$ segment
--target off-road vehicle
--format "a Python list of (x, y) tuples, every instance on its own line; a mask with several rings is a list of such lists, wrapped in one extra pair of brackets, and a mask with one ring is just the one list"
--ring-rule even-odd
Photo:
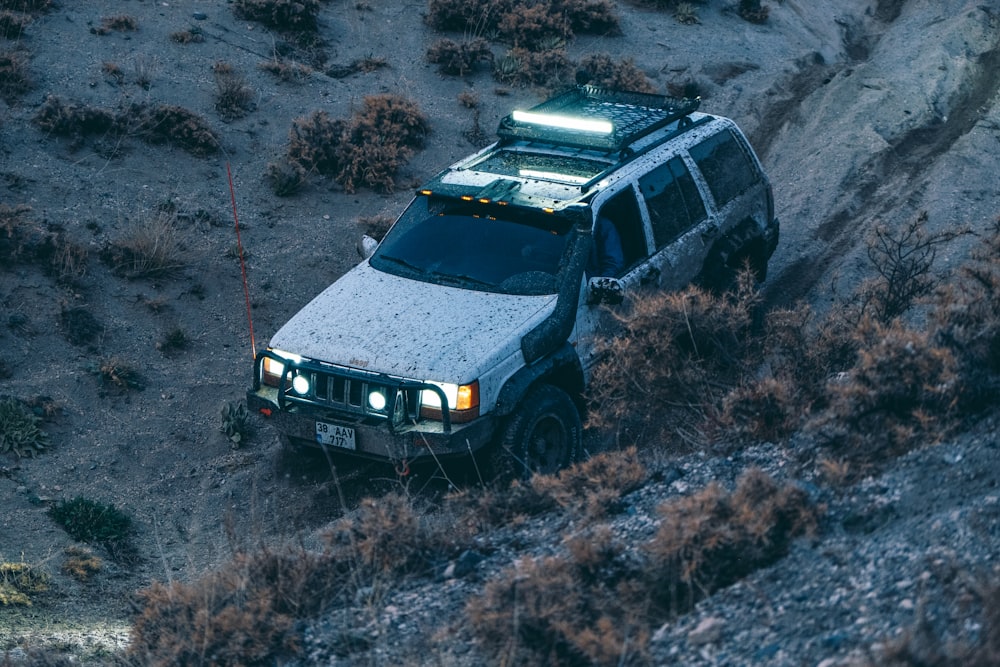
[(381, 241), (364, 238), (365, 259), (298, 312), (256, 357), (247, 406), (270, 417), (287, 440), (394, 463), (486, 453), (482, 458), (518, 475), (555, 471), (580, 456), (583, 398), (599, 335), (614, 335), (612, 309), (621, 308), (640, 290), (680, 288), (695, 279), (721, 286), (745, 262), (763, 279), (778, 238), (771, 186), (746, 138), (731, 120), (697, 111), (698, 101), (582, 86), (501, 120), (497, 142), (443, 170), (421, 189)]

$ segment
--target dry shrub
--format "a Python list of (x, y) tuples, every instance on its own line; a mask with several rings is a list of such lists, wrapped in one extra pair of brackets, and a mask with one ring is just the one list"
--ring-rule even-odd
[(128, 656), (144, 665), (165, 667), (178, 664), (233, 665), (273, 665), (279, 657), (296, 650), (295, 621), (315, 614), (339, 595), (346, 579), (346, 570), (328, 554), (289, 549), (281, 551), (265, 550), (256, 554), (239, 553), (221, 569), (192, 584), (177, 582), (168, 584), (156, 583), (138, 594), (140, 611), (133, 623)]
[(598, 87), (619, 90), (653, 93), (655, 89), (645, 74), (636, 66), (630, 57), (616, 62), (606, 53), (589, 55), (579, 62), (577, 70), (577, 81), (581, 83), (585, 82)]
[(255, 92), (246, 84), (246, 79), (233, 68), (231, 64), (220, 61), (213, 64), (213, 70), (216, 86), (216, 96), (215, 107), (220, 116), (225, 120), (230, 121), (243, 117), (254, 108), (254, 102)]
[(138, 221), (121, 237), (105, 246), (101, 252), (101, 259), (108, 264), (116, 275), (129, 279), (154, 278), (161, 278), (169, 276), (181, 270), (186, 265), (184, 245), (178, 232), (176, 214), (160, 210)]
[(973, 251), (970, 261), (960, 269), (959, 279), (948, 283), (939, 290), (932, 313), (939, 339), (953, 351), (960, 362), (966, 386), (964, 402), (970, 409), (980, 409), (990, 404), (990, 397), (1000, 392), (1000, 218), (998, 218), (984, 237), (981, 244)]
[(761, 4), (760, 0), (739, 0), (737, 12), (741, 18), (749, 22), (760, 24), (766, 22), (769, 14), (769, 8)]
[(308, 66), (295, 62), (290, 62), (276, 56), (272, 59), (258, 63), (258, 68), (271, 74), (286, 82), (298, 82), (304, 80), (311, 74), (312, 70)]
[(198, 28), (192, 28), (181, 31), (176, 31), (170, 34), (170, 39), (179, 44), (183, 44), (200, 43), (204, 42), (204, 35)]
[(530, 481), (533, 491), (543, 497), (550, 497), (557, 506), (568, 509), (592, 519), (598, 519), (617, 509), (624, 495), (640, 486), (648, 476), (638, 457), (637, 449), (633, 446), (619, 452), (604, 452), (560, 472), (555, 476), (534, 475)]
[(866, 243), (868, 258), (878, 277), (864, 283), (854, 298), (859, 318), (869, 316), (883, 323), (887, 323), (910, 310), (917, 300), (930, 294), (941, 279), (931, 272), (937, 253), (937, 248), (969, 232), (963, 229), (928, 233), (925, 228), (928, 216), (924, 210), (915, 219), (898, 229), (890, 229), (882, 225), (875, 228)]
[(14, 49), (7, 49), (0, 52), (0, 96), (9, 104), (13, 103), (20, 96), (32, 88), (33, 84), (28, 69), (28, 57), (25, 51)]
[(474, 70), (480, 62), (492, 62), (493, 55), (486, 40), (481, 38), (469, 39), (459, 42), (445, 38), (437, 41), (428, 49), (426, 57), (429, 62), (439, 65), (440, 71), (446, 74), (462, 76)]
[(658, 508), (662, 519), (655, 537), (642, 548), (648, 562), (647, 587), (657, 608), (668, 615), (686, 611), (701, 597), (735, 582), (757, 569), (770, 565), (785, 555), (792, 540), (815, 530), (819, 513), (804, 491), (792, 485), (780, 485), (760, 469), (752, 469), (742, 475), (733, 492), (728, 493), (715, 483), (690, 496), (667, 501)]
[(394, 176), (397, 170), (408, 161), (415, 149), (422, 147), (429, 128), (426, 117), (412, 101), (397, 95), (387, 94), (364, 97), (362, 108), (348, 120), (331, 119), (325, 112), (319, 111), (308, 117), (296, 119), (290, 131), (288, 151), (283, 163), (269, 165), (268, 176), (277, 194), (293, 192), (310, 173), (331, 176), (350, 193), (363, 186), (390, 193), (395, 187)]
[(121, 32), (130, 32), (138, 29), (138, 21), (132, 16), (122, 14), (102, 18), (100, 26), (90, 28), (91, 33), (99, 35), (107, 35), (114, 31)]
[(134, 132), (145, 141), (152, 144), (169, 144), (183, 149), (195, 155), (202, 156), (214, 154), (219, 150), (219, 141), (204, 119), (185, 108), (173, 105), (159, 104), (161, 105), (133, 105), (126, 112), (131, 132)]
[(536, 52), (521, 48), (513, 48), (494, 65), (494, 77), (502, 83), (520, 86), (532, 86), (555, 87), (569, 78), (571, 63), (563, 48), (558, 48), (545, 50)]
[(819, 513), (802, 490), (790, 485), (780, 485), (758, 469), (743, 474), (732, 494), (715, 484), (689, 497), (666, 502), (659, 508), (662, 519), (657, 535), (638, 547), (623, 544), (606, 525), (592, 527), (564, 541), (566, 555), (524, 559), (486, 584), (482, 595), (467, 604), (471, 625), (485, 648), (504, 664), (578, 664), (611, 665), (641, 663), (651, 630), (690, 607), (700, 598), (784, 557), (792, 540), (815, 529)]
[(618, 34), (619, 19), (612, 3), (606, 0), (429, 0), (427, 20), (435, 29), (479, 35), (497, 35), (516, 46), (528, 48), (551, 48), (543, 46), (553, 39), (565, 41), (573, 37), (574, 33), (605, 34)]
[(321, 6), (319, 0), (235, 0), (234, 11), (241, 18), (256, 21), (277, 29), (295, 32), (315, 32), (318, 27), (317, 19)]
[(145, 386), (145, 382), (137, 367), (133, 364), (117, 356), (103, 358), (98, 361), (95, 371), (102, 388), (115, 393), (122, 393), (132, 390), (142, 390)]
[(33, 18), (28, 14), (23, 12), (0, 9), (0, 37), (11, 40), (19, 40), (30, 23)]
[(389, 216), (361, 216), (357, 222), (362, 228), (364, 234), (369, 236), (380, 242), (396, 219)]
[(656, 292), (634, 296), (628, 312), (618, 316), (623, 332), (599, 343), (603, 357), (594, 369), (588, 397), (591, 408), (591, 424), (600, 427), (634, 422), (644, 426), (661, 427), (678, 416), (703, 416), (752, 366), (754, 344), (750, 335), (754, 311), (760, 298), (750, 272), (743, 272), (735, 292), (719, 295), (693, 285), (679, 292)]
[(33, 604), (32, 597), (49, 590), (50, 577), (39, 568), (24, 562), (12, 562), (0, 561), (0, 607), (16, 605), (23, 606), (29, 606)]
[(934, 344), (930, 334), (908, 328), (897, 322), (887, 327), (876, 324), (859, 330), (860, 341), (856, 364), (845, 373), (827, 383), (829, 407), (808, 427), (819, 435), (833, 458), (844, 459), (866, 466), (879, 463), (907, 452), (919, 444), (936, 441), (954, 425), (955, 407), (960, 388), (956, 361), (950, 350)]
[(515, 47), (532, 51), (552, 48), (553, 45), (571, 38), (573, 33), (569, 19), (565, 14), (553, 11), (547, 2), (531, 6), (524, 6), (503, 16), (497, 26), (501, 38)]
[(720, 426), (728, 433), (743, 441), (758, 442), (764, 441), (777, 442), (791, 434), (797, 427), (804, 407), (799, 400), (791, 383), (768, 376), (754, 382), (740, 386), (728, 393), (723, 400), (721, 412), (718, 418)]
[(49, 95), (32, 120), (44, 132), (72, 138), (77, 146), (86, 137), (95, 135), (108, 136), (116, 140), (127, 135), (134, 135), (151, 144), (171, 144), (201, 157), (218, 151), (219, 143), (213, 132), (202, 118), (190, 111), (173, 105), (156, 105), (134, 104), (119, 112), (78, 103), (67, 102), (56, 96)]
[(100, 572), (103, 566), (103, 561), (89, 549), (73, 545), (68, 547), (64, 551), (66, 558), (61, 567), (62, 572), (81, 582), (87, 582)]
[(451, 522), (447, 524), (437, 521), (432, 513), (418, 510), (412, 499), (400, 494), (390, 494), (377, 498), (365, 498), (354, 514), (337, 522), (328, 533), (327, 538), (331, 550), (341, 560), (350, 564), (357, 585), (366, 585), (390, 575), (395, 576), (408, 573), (428, 573), (434, 563), (444, 560), (445, 556), (456, 552), (467, 536), (461, 527)]
[(641, 658), (648, 636), (638, 576), (624, 557), (625, 549), (604, 526), (568, 541), (569, 557), (528, 558), (487, 583), (481, 596), (472, 599), (467, 607), (470, 621), (479, 639), (501, 664), (538, 665), (561, 664), (612, 665), (629, 664)]

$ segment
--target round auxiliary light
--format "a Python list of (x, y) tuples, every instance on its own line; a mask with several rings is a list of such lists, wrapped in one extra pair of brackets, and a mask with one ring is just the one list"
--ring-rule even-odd
[(368, 403), (371, 408), (376, 411), (381, 411), (385, 409), (386, 405), (386, 396), (382, 391), (377, 390), (370, 392), (368, 398)]
[(292, 382), (292, 387), (294, 391), (300, 395), (304, 395), (309, 392), (310, 386), (308, 378), (303, 375), (296, 375)]

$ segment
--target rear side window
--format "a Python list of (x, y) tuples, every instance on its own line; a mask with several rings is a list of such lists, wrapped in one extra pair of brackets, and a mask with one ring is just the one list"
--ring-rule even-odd
[(655, 241), (658, 249), (673, 241), (706, 218), (706, 211), (699, 192), (689, 171), (681, 158), (675, 157), (666, 163), (656, 168), (640, 178), (639, 184), (641, 192), (646, 202), (650, 217)]
[(707, 182), (718, 207), (722, 208), (730, 201), (742, 193), (759, 180), (759, 175), (739, 141), (730, 130), (724, 130), (691, 148), (690, 153)]

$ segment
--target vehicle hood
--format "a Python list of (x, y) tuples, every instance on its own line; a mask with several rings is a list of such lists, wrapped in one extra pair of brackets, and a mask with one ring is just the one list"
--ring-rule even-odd
[(519, 349), (521, 337), (551, 313), (557, 299), (557, 295), (523, 296), (482, 292), (422, 282), (377, 271), (366, 261), (353, 269), (321, 293), (287, 322), (271, 339), (270, 347), (319, 361), (402, 377), (461, 383), (470, 381)]

